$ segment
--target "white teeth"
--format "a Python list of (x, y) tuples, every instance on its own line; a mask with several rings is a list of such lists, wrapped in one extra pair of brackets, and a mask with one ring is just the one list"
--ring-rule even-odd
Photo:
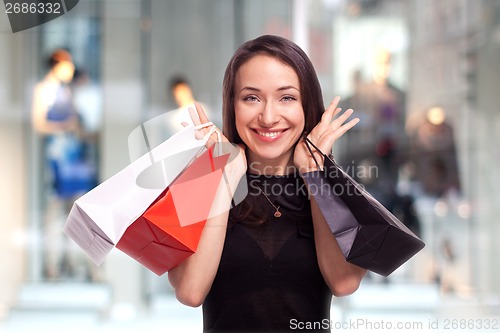
[(271, 138), (275, 138), (282, 132), (258, 132), (259, 135)]

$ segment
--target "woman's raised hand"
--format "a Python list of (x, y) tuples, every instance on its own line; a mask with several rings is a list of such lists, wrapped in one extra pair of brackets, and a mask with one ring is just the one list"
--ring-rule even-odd
[[(188, 109), (190, 117), (195, 127), (199, 127), (203, 124), (207, 124), (207, 126), (199, 128), (195, 132), (196, 139), (200, 140), (204, 138), (211, 130), (211, 129), (216, 126), (212, 124), (208, 125), (210, 121), (202, 107), (199, 103), (195, 102), (194, 104), (196, 109), (189, 107)], [(218, 141), (218, 135), (216, 132), (221, 132), (218, 128), (214, 131), (207, 142), (206, 146), (208, 147), (214, 143)], [(219, 134), (221, 141), (227, 141), (227, 139), (222, 139), (222, 134)], [(187, 126), (187, 123), (183, 123), (183, 125)]]
[[(344, 134), (359, 122), (359, 118), (349, 119), (353, 113), (353, 109), (349, 109), (342, 113), (342, 109), (337, 106), (341, 97), (335, 97), (323, 114), (320, 121), (307, 136), (323, 153), (328, 154), (330, 153), (336, 140), (340, 138)], [(301, 173), (318, 170), (318, 166), (306, 146), (303, 140), (300, 140), (295, 149), (294, 156), (294, 165), (298, 168)], [(321, 164), (323, 157), (320, 153), (313, 150), (316, 158)]]
[[(240, 179), (245, 173), (247, 169), (247, 164), (245, 152), (245, 146), (242, 144), (235, 145), (229, 142), (229, 141), (214, 124), (210, 124), (195, 131), (196, 138), (200, 140), (210, 133), (213, 128), (216, 130), (210, 135), (206, 144), (207, 148), (216, 143), (221, 143), (220, 147), (221, 147), (222, 154), (229, 154), (233, 155), (229, 158), (229, 162), (225, 168), (225, 173), (235, 181)], [(207, 116), (202, 107), (199, 103), (195, 102), (195, 109), (191, 108), (188, 109), (194, 126), (199, 126), (210, 123), (210, 121)], [(183, 125), (187, 125), (184, 122)]]

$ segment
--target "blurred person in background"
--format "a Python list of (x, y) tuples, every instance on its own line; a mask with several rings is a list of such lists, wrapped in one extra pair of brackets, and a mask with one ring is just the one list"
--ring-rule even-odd
[[(406, 94), (393, 83), (390, 76), (392, 64), (392, 55), (386, 48), (378, 48), (374, 54), (372, 75), (368, 79), (364, 79), (362, 69), (355, 69), (352, 74), (352, 87), (353, 93), (347, 98), (343, 100), (342, 107), (348, 106), (354, 108), (361, 119), (360, 125), (347, 133), (347, 140), (339, 161), (341, 165), (348, 166), (351, 171), (351, 176), (366, 188), (368, 192), (372, 195), (420, 237), (421, 233), (420, 219), (415, 208), (415, 198), (414, 193), (400, 186), (402, 179), (400, 179), (401, 170), (407, 166), (409, 159), (407, 155), (408, 138), (405, 130)], [(390, 282), (389, 278), (385, 277), (380, 280), (385, 283)], [(368, 273), (368, 277), (380, 279), (376, 275)]]
[[(329, 321), (332, 295), (341, 296), (353, 293), (367, 271), (345, 261), (337, 242), (314, 200), (309, 200), (301, 173), (317, 170), (317, 166), (302, 140), (304, 134), (323, 151), (331, 151), (334, 142), (357, 123), (359, 119), (348, 120), (353, 110), (342, 113), (337, 106), (339, 98), (334, 99), (325, 111), (320, 85), (313, 66), (306, 54), (294, 43), (281, 37), (265, 35), (243, 44), (232, 57), (226, 69), (223, 85), (223, 140), (239, 145), (240, 155), (225, 168), (231, 188), (235, 188), (242, 177), (246, 177), (249, 185), (249, 193), (241, 204), (223, 214), (208, 219), (196, 252), (190, 257), (169, 272), (168, 277), (180, 302), (190, 306), (203, 305), (204, 332), (233, 331), (294, 331), (298, 323), (316, 323), (314, 332), (331, 332), (329, 327), (317, 327), (318, 323)], [(196, 112), (192, 109), (192, 119), (195, 125), (209, 121), (201, 106), (196, 104)], [(215, 203), (229, 205), (231, 197), (216, 198)], [(275, 193), (276, 187), (287, 192)]]
[(176, 105), (181, 108), (192, 106), (195, 101), (196, 100), (203, 108), (208, 117), (216, 126), (220, 127), (222, 124), (221, 119), (221, 115), (213, 113), (209, 107), (201, 101), (195, 99), (192, 87), (190, 83), (187, 78), (181, 75), (174, 75), (169, 81), (169, 86), (170, 92), (174, 100)]
[(180, 75), (176, 75), (170, 79), (169, 88), (172, 95), (177, 106), (181, 108), (192, 105), (195, 101), (191, 87), (189, 83), (186, 78)]
[(362, 125), (355, 128), (347, 134), (348, 138), (344, 155), (339, 163), (353, 165), (356, 169), (363, 163), (370, 162), (371, 166), (377, 169), (377, 181), (371, 183), (373, 194), (383, 205), (389, 208), (398, 204), (397, 188), (399, 169), (406, 161), (407, 136), (405, 130), (405, 93), (392, 83), (390, 77), (392, 55), (388, 50), (381, 48), (375, 52), (373, 74), (369, 80), (364, 81), (361, 70), (355, 70), (352, 75), (353, 87), (353, 94), (345, 100), (342, 106), (349, 106), (355, 108), (360, 114)]
[(63, 49), (58, 49), (52, 54), (48, 60), (49, 71), (41, 82), (39, 82), (35, 88), (32, 114), (33, 126), (38, 133), (45, 135), (57, 134), (67, 132), (76, 132), (79, 128), (79, 120), (73, 104), (71, 92), (69, 85), (73, 78), (75, 71), (75, 67), (73, 63), (71, 54), (67, 51)]
[(42, 136), (43, 142), (44, 165), (43, 170), (44, 192), (48, 197), (47, 206), (43, 226), (43, 240), (44, 276), (48, 279), (53, 280), (65, 276), (74, 276), (76, 267), (74, 262), (70, 259), (69, 242), (62, 233), (62, 227), (74, 201), (82, 194), (94, 187), (97, 182), (95, 165), (88, 160), (87, 156), (86, 135), (81, 118), (75, 106), (70, 84), (74, 78), (75, 68), (71, 55), (66, 49), (56, 49), (48, 59), (49, 70), (41, 82), (37, 84), (34, 90), (32, 113), (32, 121), (34, 130)]
[(71, 82), (71, 89), (73, 96), (74, 104), (78, 112), (86, 139), (96, 141), (98, 140), (98, 135), (101, 129), (102, 117), (102, 94), (100, 86), (94, 82), (87, 71), (81, 67), (75, 69), (73, 80)]
[(454, 128), (448, 119), (445, 109), (441, 106), (435, 106), (425, 109), (421, 116), (420, 121), (411, 133), (411, 154), (412, 172), (411, 176), (417, 185), (417, 189), (425, 196), (434, 202), (436, 215), (433, 225), (434, 262), (431, 273), (439, 284), (443, 293), (455, 292), (459, 289), (460, 281), (459, 266), (463, 264), (464, 256), (463, 247), (459, 246), (460, 241), (454, 238), (457, 227), (457, 222), (452, 216), (458, 214), (461, 190), (457, 152), (455, 140)]
[(412, 148), (411, 153), (412, 161), (415, 166), (416, 173), (416, 177), (425, 195), (437, 198), (444, 197), (452, 192), (460, 192), (460, 184), (458, 174), (458, 165), (455, 140), (454, 135), (454, 129), (448, 121), (445, 111), (441, 106), (427, 108), (421, 123), (412, 135)]

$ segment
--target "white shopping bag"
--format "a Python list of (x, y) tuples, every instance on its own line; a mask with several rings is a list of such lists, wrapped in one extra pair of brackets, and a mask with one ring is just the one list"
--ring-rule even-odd
[[(118, 242), (127, 229), (159, 196), (162, 192), (204, 149), (206, 143), (211, 134), (211, 131), (202, 140), (195, 139), (195, 132), (198, 128), (191, 124), (179, 131), (168, 139), (135, 160), (131, 164), (75, 201), (66, 222), (64, 229), (65, 234), (75, 241), (90, 257), (95, 264), (100, 265), (107, 255)], [(201, 126), (211, 126), (210, 122)]]

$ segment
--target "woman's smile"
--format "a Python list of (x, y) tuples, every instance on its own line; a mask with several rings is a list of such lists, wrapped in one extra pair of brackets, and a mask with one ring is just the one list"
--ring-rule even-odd
[(288, 129), (271, 129), (253, 128), (252, 130), (254, 131), (259, 139), (265, 142), (274, 142), (280, 139), (285, 133)]

